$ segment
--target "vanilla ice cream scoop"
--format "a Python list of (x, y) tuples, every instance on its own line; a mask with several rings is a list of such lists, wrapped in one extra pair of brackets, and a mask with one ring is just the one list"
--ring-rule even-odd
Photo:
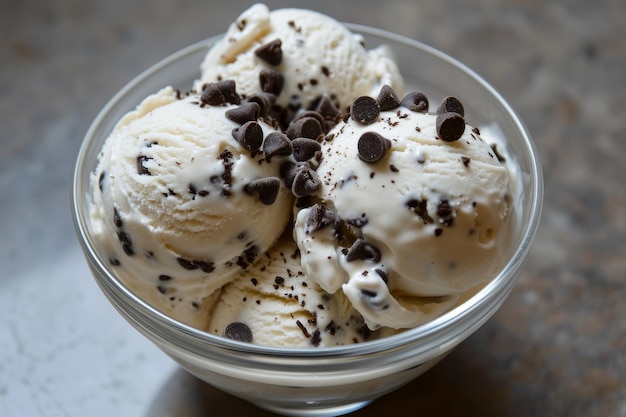
[(458, 296), (495, 276), (505, 262), (502, 245), (509, 237), (509, 220), (513, 210), (509, 174), (490, 145), (481, 138), (478, 129), (466, 125), (461, 103), (453, 97), (447, 98), (435, 113), (428, 113), (428, 98), (413, 92), (400, 101), (392, 89), (386, 88), (378, 98), (360, 97), (351, 106), (351, 115), (333, 129), (322, 143), (322, 157), (317, 173), (322, 184), (316, 198), (298, 213), (294, 232), (306, 273), (330, 294), (342, 290), (372, 328), (387, 326), (394, 328), (413, 327), (442, 312), (454, 304)]
[(256, 264), (249, 268), (240, 272), (231, 282), (224, 286), (206, 331), (241, 341), (268, 346), (305, 348), (310, 347), (327, 347), (358, 343), (375, 337), (365, 324), (362, 316), (351, 306), (350, 302), (340, 291), (334, 294), (328, 294), (306, 275), (301, 265), (298, 247), (288, 234), (279, 240), (275, 246), (260, 258)]
[(275, 130), (261, 121), (241, 103), (232, 83), (225, 82), (213, 85), (216, 95), (210, 87), (202, 94), (181, 95), (168, 87), (147, 98), (133, 111), (120, 120), (107, 140), (99, 157), (99, 164), (92, 176), (93, 203), (91, 214), (95, 237), (107, 252), (109, 263), (132, 288), (162, 310), (181, 320), (197, 324), (206, 299), (226, 282), (233, 273), (245, 268), (276, 241), (289, 220), (293, 199), (291, 192), (283, 186), (279, 177), (279, 164), (265, 160), (261, 151), (262, 141)]
[(388, 84), (398, 91), (402, 90), (402, 79), (395, 63), (386, 47), (378, 47), (368, 51), (359, 36), (352, 33), (342, 24), (330, 17), (311, 10), (289, 8), (270, 11), (266, 5), (255, 4), (240, 15), (231, 25), (223, 38), (210, 49), (201, 66), (202, 74), (199, 84), (228, 79), (235, 80), (239, 92), (246, 97), (262, 91), (275, 94), (279, 112), (295, 112), (300, 109), (310, 109), (318, 104), (321, 97), (327, 94), (340, 112), (344, 112), (352, 100), (360, 95), (377, 94), (382, 85)]

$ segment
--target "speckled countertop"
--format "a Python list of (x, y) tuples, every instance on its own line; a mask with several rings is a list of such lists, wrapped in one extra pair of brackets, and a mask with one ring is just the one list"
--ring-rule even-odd
[[(381, 399), (353, 416), (397, 415), (496, 416), (626, 416), (626, 138), (626, 4), (623, 0), (493, 1), (486, 0), (425, 2), (356, 0), (340, 2), (320, 1), (306, 5), (346, 21), (376, 26), (418, 39), (451, 54), (478, 72), (508, 100), (525, 121), (539, 148), (545, 176), (545, 207), (541, 225), (525, 269), (511, 295), (500, 311), (438, 366), (408, 386)], [(0, 416), (222, 416), (268, 415), (196, 381), (127, 325), (107, 303), (90, 276), (72, 229), (69, 206), (69, 183), (73, 161), (84, 133), (100, 108), (123, 85), (142, 70), (180, 48), (221, 31), (249, 2), (231, 0), (218, 6), (197, 0), (168, 1), (68, 0), (52, 1), (0, 1)], [(286, 1), (268, 1), (272, 9), (290, 4)]]

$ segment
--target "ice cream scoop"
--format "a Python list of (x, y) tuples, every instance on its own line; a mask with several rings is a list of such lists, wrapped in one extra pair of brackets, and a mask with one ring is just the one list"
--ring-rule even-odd
[(328, 347), (359, 343), (375, 337), (365, 324), (362, 316), (351, 306), (350, 302), (341, 291), (331, 294), (325, 292), (305, 272), (301, 264), (298, 247), (288, 234), (281, 239), (251, 267), (241, 271), (231, 282), (225, 285), (218, 299), (206, 331), (237, 340), (263, 345), (281, 347)]
[(423, 94), (411, 93), (400, 100), (391, 88), (385, 88), (377, 98), (365, 97), (355, 99), (350, 114), (328, 134), (321, 145), (321, 159), (317, 172), (321, 182), (319, 193), (297, 215), (294, 233), (301, 251), (304, 270), (328, 293), (343, 291), (373, 329), (383, 326), (394, 328), (413, 327), (434, 316), (430, 313), (444, 311), (455, 303), (458, 296), (492, 278), (505, 262), (502, 245), (510, 235), (509, 220), (513, 209), (509, 176), (491, 146), (482, 139), (478, 130), (466, 124), (459, 99), (447, 98), (436, 112), (429, 112), (428, 100)]
[(353, 99), (361, 95), (376, 94), (384, 84), (388, 84), (398, 91), (403, 90), (402, 79), (388, 49), (383, 46), (368, 51), (360, 36), (354, 34), (333, 18), (311, 10), (290, 8), (270, 10), (265, 5), (255, 4), (240, 15), (230, 26), (224, 37), (207, 54), (201, 66), (202, 74), (198, 84), (228, 79), (235, 80), (238, 89), (242, 95), (247, 96), (265, 92), (276, 95), (277, 113), (288, 113), (287, 120), (299, 110), (306, 110), (318, 106), (323, 96), (330, 97), (333, 105), (341, 112), (345, 112)]
[(198, 94), (181, 94), (168, 87), (148, 97), (134, 110), (121, 119), (107, 140), (99, 157), (99, 164), (92, 176), (93, 205), (91, 215), (95, 238), (106, 251), (110, 265), (142, 296), (154, 301), (155, 306), (181, 320), (195, 324), (206, 321), (206, 317), (199, 317), (205, 299), (224, 284), (232, 273), (245, 268), (272, 245), (282, 232), (289, 219), (293, 198), (279, 178), (280, 163), (264, 160), (261, 147), (264, 137), (276, 131), (264, 122), (256, 120), (256, 113), (247, 111), (231, 82), (221, 82)]

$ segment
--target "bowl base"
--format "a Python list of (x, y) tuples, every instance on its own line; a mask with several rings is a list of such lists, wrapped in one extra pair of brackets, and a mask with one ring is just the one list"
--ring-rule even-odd
[(338, 416), (344, 415), (356, 411), (369, 405), (374, 400), (368, 400), (364, 401), (358, 402), (343, 405), (333, 406), (320, 405), (315, 401), (307, 402), (306, 408), (299, 408), (282, 407), (274, 404), (262, 403), (252, 403), (256, 406), (280, 415), (287, 416), (327, 417)]

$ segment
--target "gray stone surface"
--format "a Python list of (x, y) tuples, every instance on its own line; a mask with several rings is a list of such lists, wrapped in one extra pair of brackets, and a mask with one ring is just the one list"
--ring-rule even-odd
[[(626, 101), (626, 3), (622, 0), (488, 1), (355, 1), (322, 1), (306, 5), (345, 21), (380, 27), (423, 41), (458, 58), (489, 81), (521, 115), (535, 139), (544, 166), (546, 195), (543, 219), (527, 265), (513, 293), (495, 317), (429, 373), (408, 386), (380, 400), (354, 416), (396, 415), (499, 416), (626, 416), (626, 119), (622, 107)], [(131, 329), (106, 302), (90, 276), (75, 239), (69, 211), (69, 183), (74, 158), (86, 130), (100, 108), (123, 85), (142, 70), (180, 48), (220, 32), (249, 2), (233, 0), (215, 5), (205, 1), (2, 0), (0, 9), (0, 416), (184, 416), (267, 415), (206, 386), (176, 369), (172, 362)], [(269, 1), (272, 8), (288, 5), (288, 1)]]

